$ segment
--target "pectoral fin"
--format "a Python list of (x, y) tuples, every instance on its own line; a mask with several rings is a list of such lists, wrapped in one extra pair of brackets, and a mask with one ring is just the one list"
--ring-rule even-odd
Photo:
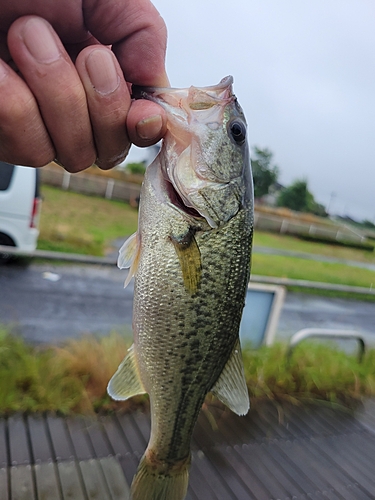
[(138, 267), (141, 247), (139, 234), (136, 232), (128, 238), (120, 249), (117, 264), (120, 269), (129, 268), (129, 272), (127, 277), (125, 281), (124, 288), (128, 285), (130, 281), (135, 274)]
[(218, 399), (234, 412), (239, 415), (246, 415), (250, 407), (248, 391), (244, 371), (240, 343), (238, 339), (231, 354), (231, 355), (219, 378), (211, 391)]
[(202, 268), (201, 254), (193, 232), (195, 231), (191, 230), (182, 238), (170, 237), (173, 243), (180, 263), (185, 288), (192, 296), (196, 293), (200, 284)]
[(134, 344), (129, 350), (127, 355), (122, 362), (108, 384), (107, 391), (112, 398), (116, 400), (125, 400), (137, 395), (146, 393), (139, 376), (139, 372), (134, 355)]

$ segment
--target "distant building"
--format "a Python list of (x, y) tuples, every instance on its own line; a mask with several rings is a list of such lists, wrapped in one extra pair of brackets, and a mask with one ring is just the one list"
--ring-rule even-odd
[(280, 193), (285, 187), (276, 181), (275, 183), (270, 186), (268, 194), (265, 195), (261, 197), (261, 198), (257, 200), (259, 203), (271, 206), (277, 206), (277, 200)]

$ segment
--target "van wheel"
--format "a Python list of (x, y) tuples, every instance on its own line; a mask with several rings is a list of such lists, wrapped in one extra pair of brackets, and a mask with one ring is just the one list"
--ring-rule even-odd
[[(0, 245), (6, 246), (15, 247), (15, 244), (13, 240), (8, 236), (4, 234), (0, 233)], [(14, 256), (8, 253), (4, 252), (0, 252), (0, 264), (3, 264), (13, 260)]]

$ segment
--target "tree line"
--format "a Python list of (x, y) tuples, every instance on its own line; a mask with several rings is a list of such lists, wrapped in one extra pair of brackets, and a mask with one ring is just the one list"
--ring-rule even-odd
[(281, 186), (278, 182), (280, 171), (278, 166), (273, 163), (273, 153), (267, 148), (262, 149), (258, 147), (254, 147), (251, 161), (254, 184), (254, 194), (255, 198), (260, 199), (266, 196), (272, 191), (276, 199), (276, 205), (288, 208), (295, 211), (308, 212), (325, 217), (328, 215), (324, 206), (316, 201), (313, 195), (308, 188), (308, 181), (304, 178), (295, 180), (290, 186), (285, 187)]

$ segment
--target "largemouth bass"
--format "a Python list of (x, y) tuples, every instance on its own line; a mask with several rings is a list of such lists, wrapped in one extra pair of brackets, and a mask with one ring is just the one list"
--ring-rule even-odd
[(217, 86), (183, 89), (138, 89), (138, 97), (153, 100), (165, 108), (168, 119), (168, 129), (159, 155), (147, 169), (141, 193), (138, 232), (126, 241), (120, 252), (118, 264), (121, 268), (131, 267), (125, 284), (135, 275), (133, 320), (134, 344), (108, 385), (108, 392), (113, 399), (122, 400), (147, 392), (150, 398), (151, 418), (151, 433), (150, 440), (133, 481), (131, 490), (132, 500), (181, 500), (186, 496), (190, 458), (190, 441), (195, 423), (206, 394), (210, 391), (238, 415), (246, 414), (249, 408), (248, 393), (244, 375), (239, 338), (239, 328), (249, 276), (253, 226), (253, 191), (244, 115), (232, 91), (232, 77), (226, 77)]

